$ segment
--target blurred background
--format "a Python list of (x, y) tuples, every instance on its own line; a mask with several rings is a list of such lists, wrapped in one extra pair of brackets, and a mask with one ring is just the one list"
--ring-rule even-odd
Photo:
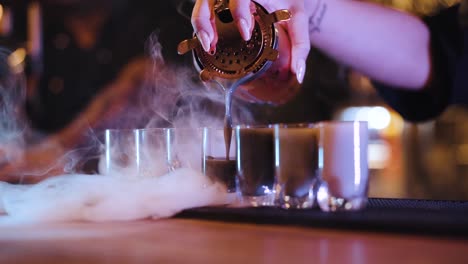
[[(8, 51), (6, 57), (15, 74), (25, 75), (26, 89), (26, 99), (20, 102), (22, 116), (35, 133), (29, 140), (33, 144), (58, 133), (74, 144), (80, 144), (75, 134), (87, 133), (76, 128), (78, 121), (83, 115), (91, 127), (141, 127), (151, 120), (151, 116), (127, 110), (141, 104), (141, 98), (133, 96), (141, 88), (145, 78), (141, 74), (148, 71), (157, 75), (169, 68), (184, 69), (183, 75), (179, 70), (165, 74), (165, 79), (189, 79), (191, 84), (198, 81), (190, 56), (178, 56), (176, 50), (177, 44), (192, 35), (190, 17), (192, 2), (181, 0), (162, 1), (124, 0), (48, 0), (38, 1), (16, 0), (0, 2), (0, 45)], [(370, 196), (377, 197), (443, 199), (468, 199), (468, 120), (467, 109), (460, 107), (451, 107), (437, 119), (429, 122), (416, 124), (406, 122), (381, 99), (365, 76), (331, 60), (317, 50), (312, 50), (309, 58), (306, 79), (299, 96), (285, 105), (277, 107), (236, 102), (239, 108), (248, 109), (251, 116), (247, 119), (237, 116), (237, 122), (275, 123), (282, 122), (315, 122), (323, 120), (368, 120), (371, 131), (369, 151), (371, 173), (370, 180)], [(427, 15), (459, 2), (455, 0), (373, 0), (418, 15)], [(219, 106), (205, 102), (199, 105), (199, 110), (224, 114)], [(171, 81), (161, 85), (171, 86)], [(151, 125), (161, 126), (164, 122)], [(155, 73), (155, 59), (158, 67)]]

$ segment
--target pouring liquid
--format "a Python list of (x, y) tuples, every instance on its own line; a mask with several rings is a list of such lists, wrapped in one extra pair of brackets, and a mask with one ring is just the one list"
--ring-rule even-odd
[(232, 136), (232, 98), (234, 93), (236, 89), (240, 84), (239, 82), (234, 82), (226, 80), (222, 81), (216, 81), (216, 82), (224, 93), (225, 106), (224, 127), (224, 137), (226, 152), (226, 160), (229, 160), (229, 156), (231, 144)]
[(224, 128), (224, 138), (226, 150), (226, 160), (229, 160), (230, 146), (231, 141), (232, 137), (232, 117), (231, 112), (232, 98), (232, 94), (229, 90), (225, 92), (225, 102), (226, 106), (225, 107)]

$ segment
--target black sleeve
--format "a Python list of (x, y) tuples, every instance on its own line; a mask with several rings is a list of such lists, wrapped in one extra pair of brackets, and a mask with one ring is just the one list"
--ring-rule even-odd
[(458, 6), (454, 6), (436, 15), (425, 18), (424, 21), (427, 25), (430, 31), (431, 37), (431, 79), (426, 87), (421, 91), (410, 91), (395, 87), (390, 87), (374, 81), (374, 85), (381, 97), (405, 119), (405, 120), (415, 122), (428, 120), (434, 118), (443, 112), (450, 103), (456, 62), (461, 52), (461, 30), (458, 21)]

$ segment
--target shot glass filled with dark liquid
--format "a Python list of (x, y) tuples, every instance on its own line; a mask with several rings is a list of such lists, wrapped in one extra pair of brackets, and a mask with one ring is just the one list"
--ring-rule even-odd
[(206, 156), (205, 159), (206, 168), (205, 171), (205, 175), (211, 178), (211, 179), (219, 181), (226, 185), (228, 192), (235, 192), (236, 188), (235, 178), (236, 170), (236, 161), (233, 159), (226, 160), (226, 157), (218, 157)]
[(237, 162), (237, 186), (240, 203), (249, 206), (270, 206), (274, 204), (274, 155), (273, 128), (265, 126), (236, 126), (235, 131), (236, 144), (237, 148), (236, 154)]
[(223, 128), (210, 128), (206, 127), (203, 131), (202, 168), (204, 174), (214, 181), (218, 181), (226, 186), (228, 192), (235, 193), (236, 189), (235, 179), (236, 175), (235, 145), (233, 142), (234, 138), (231, 139), (229, 151), (226, 147), (226, 145)]

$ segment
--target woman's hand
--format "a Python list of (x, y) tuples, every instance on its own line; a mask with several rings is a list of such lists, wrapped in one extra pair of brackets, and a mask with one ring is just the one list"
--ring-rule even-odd
[[(292, 72), (296, 77), (298, 82), (301, 84), (304, 78), (306, 63), (306, 59), (310, 50), (310, 43), (308, 23), (309, 17), (313, 10), (313, 5), (316, 0), (284, 0), (280, 1), (266, 0), (257, 0), (256, 2), (265, 7), (270, 12), (285, 8), (291, 12), (292, 18), (287, 22), (283, 22), (279, 23), (280, 30), (284, 30), (289, 38), (290, 44), (287, 67), (278, 67), (276, 71), (286, 70)], [(194, 7), (192, 15), (192, 25), (198, 38), (206, 52), (214, 51), (218, 38), (215, 26), (214, 13), (214, 6), (217, 0), (197, 0)], [(250, 39), (253, 27), (253, 19), (250, 6), (252, 0), (230, 0), (229, 5), (232, 15), (238, 27), (242, 37), (246, 40)], [(278, 75), (285, 75), (280, 73)]]

